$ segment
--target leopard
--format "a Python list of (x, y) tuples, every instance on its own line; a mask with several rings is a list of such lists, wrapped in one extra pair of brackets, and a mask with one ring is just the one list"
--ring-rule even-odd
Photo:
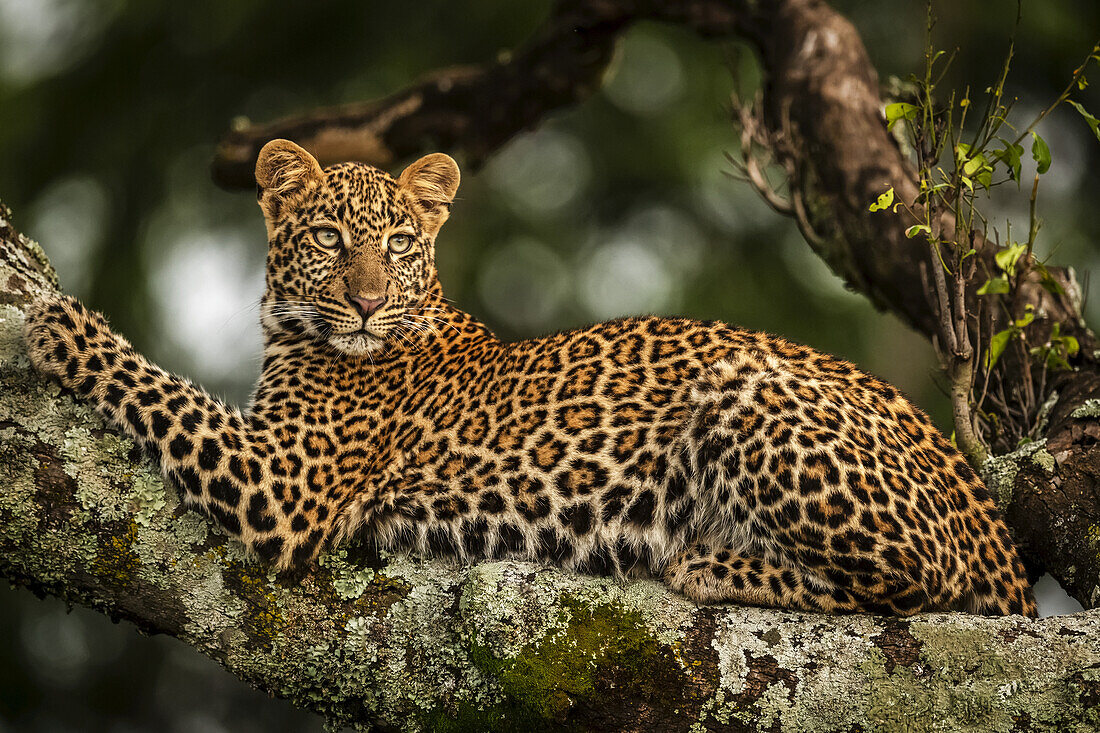
[(311, 568), (321, 552), (351, 543), (467, 563), (510, 560), (555, 565), (575, 573), (658, 580), (696, 604), (734, 603), (806, 612), (906, 615), (936, 611), (1037, 615), (1028, 577), (1001, 513), (981, 479), (951, 442), (898, 389), (838, 358), (763, 332), (681, 317), (629, 317), (509, 343), (444, 297), (435, 258), (437, 234), (450, 215), (461, 176), (457, 163), (441, 152), (411, 162), (397, 177), (359, 161), (322, 167), (309, 151), (286, 139), (263, 146), (256, 163), (257, 196), (267, 230), (266, 284), (258, 312), (264, 339), (261, 375), (245, 410), (230, 405), (145, 358), (98, 313), (60, 292), (41, 297), (27, 309), (24, 338), (32, 365), (94, 408), (154, 457), (187, 506), (202, 513), (276, 571)]

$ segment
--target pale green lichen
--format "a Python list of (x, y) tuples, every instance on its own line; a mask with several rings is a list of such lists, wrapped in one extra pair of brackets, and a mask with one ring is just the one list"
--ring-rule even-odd
[(131, 442), (113, 433), (105, 433), (97, 439), (86, 427), (74, 426), (65, 432), (59, 453), (64, 460), (64, 471), (77, 482), (76, 498), (79, 504), (91, 517), (104, 521), (118, 521), (129, 517), (132, 512), (129, 500), (120, 489), (125, 477), (118, 474), (111, 468), (116, 462), (109, 460), (123, 457), (132, 446)]
[(658, 641), (638, 614), (615, 604), (594, 605), (565, 595), (555, 607), (558, 620), (552, 632), (543, 634), (511, 655), (501, 657), (474, 643), (469, 659), (476, 667), (495, 679), (503, 695), (496, 712), (501, 727), (536, 730), (564, 720), (575, 706), (591, 707), (600, 703), (598, 696), (609, 694), (606, 687), (623, 687), (664, 708), (674, 707), (684, 699), (685, 672), (668, 647)]
[(1071, 412), (1071, 418), (1080, 419), (1095, 419), (1100, 418), (1100, 399), (1092, 398), (1085, 401)]
[(923, 643), (921, 655), (933, 671), (930, 699), (935, 711), (949, 715), (955, 730), (991, 731), (1015, 731), (1018, 718), (1026, 714), (1035, 729), (1062, 730), (1072, 719), (1067, 716), (1066, 700), (1069, 695), (1076, 696), (1072, 680), (1064, 680), (1052, 686), (1050, 672), (1066, 663), (1089, 668), (1098, 663), (1096, 649), (1078, 642), (1075, 634), (1049, 634), (1040, 650), (1035, 648), (1034, 638), (1021, 627), (1030, 623), (1015, 617), (989, 620), (971, 616), (950, 617), (953, 623), (944, 623), (942, 619), (914, 621), (910, 626), (911, 634)]
[[(32, 287), (54, 290), (59, 289), (59, 281), (57, 273), (44, 251), (36, 241), (15, 232), (13, 227), (11, 232), (16, 234), (18, 239), (16, 246), (4, 246), (4, 254), (10, 258), (22, 260), (24, 264), (32, 261), (38, 265), (39, 272), (33, 273), (25, 266), (21, 268), (23, 277), (30, 277)], [(11, 210), (0, 200), (0, 229), (11, 227)], [(6, 279), (9, 272), (0, 272)], [(10, 266), (2, 268), (10, 272)]]
[[(733, 611), (714, 640), (720, 659), (724, 695), (716, 694), (700, 720), (697, 729), (708, 719), (726, 723), (737, 718), (755, 727), (772, 727), (793, 733), (852, 729), (974, 731), (1012, 730), (1022, 716), (1028, 716), (1036, 730), (1060, 730), (1077, 719), (1077, 712), (1069, 712), (1065, 701), (1078, 698), (1073, 681), (1056, 675), (1063, 664), (1081, 670), (1100, 663), (1097, 645), (1080, 643), (1081, 632), (1051, 633), (1038, 645), (1030, 621), (1018, 618), (991, 619), (960, 614), (932, 614), (901, 623), (920, 645), (920, 657), (906, 666), (895, 662), (888, 665), (884, 652), (873, 646), (877, 624), (875, 619), (846, 617), (814, 623), (812, 618), (769, 618), (770, 612), (760, 611), (761, 616)], [(746, 689), (752, 665), (769, 656), (786, 677), (770, 684), (748, 708), (738, 707), (733, 698)], [(763, 639), (762, 627), (778, 631), (781, 639), (778, 650)], [(1081, 618), (1079, 628), (1088, 628), (1091, 622)]]
[(0, 304), (0, 372), (13, 377), (25, 372), (31, 366), (25, 350), (22, 346), (22, 335), (24, 320), (24, 315), (22, 310), (10, 304)]
[[(34, 502), (34, 472), (37, 462), (31, 457), (29, 441), (11, 428), (0, 430), (0, 487), (0, 516), (3, 520), (5, 533), (15, 541), (20, 542), (26, 537), (32, 537), (38, 528), (39, 520)], [(0, 413), (0, 421), (4, 417)]]
[[(871, 679), (866, 670), (852, 667), (846, 660), (874, 658), (874, 621), (869, 617), (845, 617), (843, 623), (837, 624), (827, 617), (754, 608), (732, 608), (723, 618), (711, 644), (717, 653), (721, 696), (716, 696), (702, 712), (703, 719), (711, 715), (720, 721), (768, 719), (784, 731), (819, 730), (821, 721), (828, 720), (839, 728), (859, 723), (859, 712), (827, 691), (832, 685), (860, 687)], [(792, 705), (785, 699), (791, 693), (781, 681), (774, 682), (756, 704), (748, 708), (740, 707), (735, 699), (747, 690), (754, 665), (766, 658), (774, 659), (780, 669), (798, 670), (799, 689), (795, 691), (799, 705)]]
[(1048, 473), (1053, 473), (1056, 468), (1056, 461), (1053, 455), (1044, 449), (1040, 449), (1031, 454), (1031, 461)]
[(236, 630), (238, 620), (246, 610), (243, 601), (233, 593), (228, 592), (221, 572), (212, 572), (211, 563), (200, 563), (194, 569), (195, 573), (186, 573), (193, 584), (188, 587), (184, 601), (188, 619), (184, 630), (190, 636), (196, 639), (216, 639), (226, 632), (231, 632)]
[(150, 526), (155, 515), (167, 505), (167, 492), (162, 479), (158, 474), (144, 466), (134, 474), (131, 486), (130, 504), (134, 519), (137, 524), (144, 526)]
[[(520, 563), (495, 563), (469, 568), (441, 561), (422, 561), (412, 557), (396, 556), (386, 566), (387, 583), (402, 583), (405, 595), (385, 608), (362, 606), (368, 613), (350, 617), (342, 624), (343, 643), (318, 645), (301, 671), (308, 682), (300, 689), (285, 693), (319, 707), (336, 722), (351, 722), (346, 710), (368, 690), (378, 719), (396, 721), (408, 729), (436, 729), (446, 721), (462, 720), (473, 726), (459, 729), (486, 729), (494, 714), (499, 724), (506, 710), (531, 709), (518, 701), (517, 692), (471, 658), (476, 649), (484, 665), (495, 659), (507, 667), (520, 658), (545, 671), (552, 668), (533, 660), (555, 658), (562, 645), (576, 643), (590, 599), (600, 599), (605, 613), (624, 620), (664, 653), (669, 664), (673, 664), (674, 650), (655, 637), (671, 635), (667, 621), (650, 628), (639, 611), (631, 611), (626, 605), (643, 605), (657, 585), (644, 583), (641, 590), (595, 578), (572, 576), (539, 566)], [(674, 618), (677, 625), (694, 613), (692, 605), (676, 598), (672, 604), (679, 611), (668, 616), (661, 603), (647, 609), (650, 617)], [(546, 624), (530, 624), (536, 607)], [(440, 684), (449, 689), (444, 699), (439, 696)], [(455, 686), (455, 670), (461, 670), (461, 683)], [(613, 634), (607, 644), (624, 636)], [(602, 622), (610, 623), (610, 616), (601, 615)], [(377, 575), (371, 586), (380, 587)]]
[(1049, 394), (1037, 411), (1035, 425), (1033, 434), (1041, 435), (1046, 434), (1051, 414), (1058, 402), (1060, 397), (1058, 390), (1051, 390)]
[[(982, 478), (1000, 508), (1004, 511), (1011, 502), (1016, 478), (1019, 472), (1022, 461), (1041, 451), (1050, 457), (1049, 452), (1045, 451), (1046, 440), (1042, 439), (1022, 446), (1015, 451), (1002, 455), (990, 457), (981, 467)], [(1041, 458), (1037, 461), (1040, 466), (1045, 467), (1045, 458)], [(1049, 458), (1053, 462), (1053, 455)]]
[(345, 548), (338, 548), (323, 556), (319, 562), (320, 566), (328, 569), (332, 575), (332, 583), (337, 596), (342, 599), (347, 600), (361, 597), (374, 579), (375, 575), (372, 569), (352, 565), (347, 562), (347, 553)]
[[(464, 618), (476, 618), (485, 635), (476, 642), (491, 647), (500, 656), (509, 656), (533, 634), (538, 636), (560, 628), (562, 622), (554, 611), (563, 593), (560, 574), (540, 565), (514, 562), (491, 562), (477, 565), (470, 569), (458, 609)], [(668, 593), (667, 588), (656, 581), (642, 580), (625, 583), (609, 578), (581, 576), (584, 581), (569, 585), (567, 593), (570, 597), (587, 604), (598, 605), (613, 603), (628, 613), (636, 613), (664, 644), (675, 644), (682, 636), (682, 631), (693, 619), (697, 607), (684, 598)]]

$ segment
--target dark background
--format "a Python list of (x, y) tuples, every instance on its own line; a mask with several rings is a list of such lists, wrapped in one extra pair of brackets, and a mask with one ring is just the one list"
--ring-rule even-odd
[[(386, 95), (438, 66), (482, 62), (522, 41), (546, 14), (550, 3), (497, 0), (404, 3), (117, 0), (0, 0), (0, 198), (13, 208), (17, 226), (41, 241), (60, 273), (64, 288), (109, 315), (115, 327), (154, 359), (236, 402), (244, 402), (258, 369), (259, 341), (256, 304), (263, 285), (264, 229), (252, 192), (226, 193), (211, 184), (207, 171), (215, 142), (237, 115), (261, 121), (313, 107)], [(783, 335), (845, 357), (899, 385), (948, 429), (949, 414), (928, 343), (844, 288), (804, 244), (792, 223), (771, 213), (746, 185), (732, 180), (723, 154), (736, 148), (728, 113), (732, 59), (746, 57), (738, 45), (701, 41), (680, 29), (641, 23), (625, 36), (602, 93), (515, 140), (479, 172), (467, 174), (437, 250), (447, 294), (510, 339), (629, 313), (652, 312), (714, 318)], [(0, 591), (0, 731), (238, 731), (321, 730), (321, 720), (252, 690), (179, 642), (145, 637), (83, 609), (7, 589)], [(1086, 274), (1100, 267), (1100, 146), (1075, 112), (1066, 108), (1041, 126), (1055, 162), (1040, 191), (1041, 254)], [(1024, 125), (1060, 91), (1100, 34), (1100, 6), (1093, 0), (1045, 0), (1026, 5), (1008, 90), (1019, 99), (1016, 121)], [(959, 53), (943, 86), (980, 90), (995, 80), (1015, 18), (1014, 3), (954, 3), (939, 6), (936, 42)], [(921, 70), (924, 38), (923, 2), (837, 2), (859, 28), (883, 80)], [(1005, 217), (1026, 230), (1026, 195), (1004, 189), (989, 209), (1003, 234)], [(1100, 72), (1080, 98), (1093, 113), (1100, 113)], [(1075, 606), (1044, 592), (1044, 611), (1060, 613)], [(1094, 296), (1086, 306), (1092, 324), (1100, 323), (1100, 304)]]

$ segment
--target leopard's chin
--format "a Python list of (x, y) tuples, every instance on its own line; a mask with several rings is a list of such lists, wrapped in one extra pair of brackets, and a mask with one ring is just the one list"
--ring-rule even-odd
[(368, 332), (359, 331), (348, 334), (336, 334), (330, 335), (328, 340), (331, 345), (339, 351), (352, 356), (367, 356), (381, 351), (386, 348), (386, 341)]

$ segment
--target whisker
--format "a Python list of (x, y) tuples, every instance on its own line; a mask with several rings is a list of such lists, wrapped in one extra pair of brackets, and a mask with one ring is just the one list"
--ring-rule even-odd
[(426, 290), (414, 289), (414, 291), (421, 295), (426, 295), (437, 298), (441, 300), (450, 303), (454, 303), (453, 299), (447, 297), (439, 293)]
[(399, 339), (409, 347), (412, 348), (415, 343), (411, 340), (411, 336), (407, 334), (401, 326), (396, 326), (392, 331), (393, 335)]
[(432, 324), (437, 323), (445, 326), (453, 330), (457, 334), (461, 335), (461, 331), (452, 323), (444, 319), (429, 315), (409, 313), (408, 315), (414, 318), (418, 318), (426, 322)]
[(259, 301), (253, 301), (226, 317), (222, 324), (219, 327), (217, 332), (220, 333), (235, 319), (243, 313), (258, 308), (262, 302)]

